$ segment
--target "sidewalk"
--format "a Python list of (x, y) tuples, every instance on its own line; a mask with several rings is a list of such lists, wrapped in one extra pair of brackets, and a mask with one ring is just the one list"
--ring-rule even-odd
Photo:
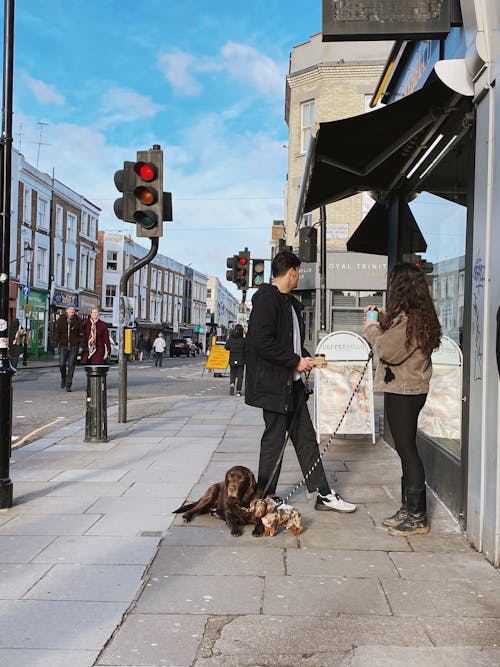
[[(84, 420), (13, 452), (14, 507), (0, 512), (0, 664), (12, 667), (168, 666), (185, 667), (378, 667), (491, 666), (500, 664), (500, 573), (470, 547), (445, 508), (429, 493), (432, 533), (407, 539), (390, 537), (379, 522), (398, 506), (399, 468), (397, 455), (382, 441), (373, 446), (368, 440), (338, 440), (325, 457), (328, 474), (337, 476), (336, 489), (360, 506), (352, 515), (315, 511), (302, 489), (290, 502), (303, 514), (305, 532), (297, 539), (283, 531), (272, 538), (254, 538), (248, 525), (242, 538), (233, 538), (222, 521), (204, 515), (187, 524), (170, 513), (187, 498), (196, 498), (234, 464), (246, 465), (256, 471), (262, 415), (238, 398), (205, 395), (165, 401), (163, 414), (119, 425), (111, 411), (108, 419), (109, 443), (84, 444)], [(279, 491), (284, 494), (301, 479), (293, 450), (286, 453)]]

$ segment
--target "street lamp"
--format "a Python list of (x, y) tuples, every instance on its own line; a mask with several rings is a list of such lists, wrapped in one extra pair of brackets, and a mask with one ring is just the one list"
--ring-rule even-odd
[(27, 243), (24, 250), (24, 257), (27, 269), (26, 283), (25, 288), (25, 333), (23, 355), (23, 366), (27, 366), (28, 346), (28, 317), (30, 309), (29, 306), (30, 280), (30, 269), (33, 258), (33, 248)]

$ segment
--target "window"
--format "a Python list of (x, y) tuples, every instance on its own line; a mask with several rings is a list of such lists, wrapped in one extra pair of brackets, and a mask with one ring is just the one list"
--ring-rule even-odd
[(451, 299), (453, 299), (455, 295), (454, 291), (455, 287), (454, 276), (453, 274), (447, 277), (447, 297)]
[(32, 199), (32, 191), (30, 187), (24, 186), (23, 210), (23, 220), (26, 222), (31, 223)]
[(301, 131), (300, 152), (305, 154), (307, 147), (310, 134), (311, 136), (312, 127), (315, 121), (315, 104), (314, 99), (310, 101), (301, 104)]
[(109, 271), (117, 271), (118, 269), (118, 252), (116, 251), (109, 250), (107, 251), (107, 255), (106, 270)]
[(114, 299), (116, 296), (117, 285), (108, 285), (110, 284), (106, 285), (105, 296), (105, 307), (111, 309), (113, 308), (113, 305)]
[(67, 235), (66, 240), (70, 242), (76, 242), (76, 233), (77, 219), (74, 214), (67, 212)]
[(55, 236), (62, 239), (63, 231), (63, 210), (61, 206), (57, 205), (56, 207), (55, 226)]
[(38, 204), (37, 209), (38, 217), (37, 224), (39, 228), (44, 229), (48, 229), (49, 225), (49, 205), (48, 201), (40, 198), (38, 198)]
[(156, 290), (157, 284), (157, 269), (153, 268), (151, 270), (151, 290)]
[(46, 260), (47, 261), (47, 248), (38, 247), (36, 250), (36, 280), (39, 282), (47, 282)]
[(62, 285), (62, 256), (61, 252), (56, 254), (55, 269), (55, 281), (57, 285)]
[(88, 236), (89, 230), (89, 214), (85, 212), (82, 213), (81, 230), (81, 234)]
[(65, 286), (69, 288), (74, 288), (75, 277), (75, 273), (74, 268), (75, 264), (74, 259), (68, 258), (66, 261), (66, 273)]
[(79, 287), (84, 288), (88, 287), (87, 286), (88, 260), (88, 254), (81, 254), (80, 261), (80, 270)]
[(96, 261), (95, 257), (91, 256), (89, 258), (88, 282), (87, 286), (90, 290), (94, 290), (95, 288), (95, 269)]

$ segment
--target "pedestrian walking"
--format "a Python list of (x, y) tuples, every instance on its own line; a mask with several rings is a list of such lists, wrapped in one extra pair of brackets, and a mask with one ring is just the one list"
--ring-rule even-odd
[(151, 337), (148, 336), (147, 340), (146, 338), (146, 355), (148, 359), (150, 358), (152, 349), (152, 345)]
[(139, 336), (137, 343), (137, 357), (140, 363), (141, 361), (142, 363), (144, 356), (145, 351), (146, 353), (147, 348), (147, 344), (143, 334), (141, 333)]
[(229, 364), (230, 368), (230, 387), (229, 391), (230, 395), (234, 395), (236, 388), (236, 396), (241, 396), (241, 392), (244, 375), (246, 360), (246, 342), (244, 336), (244, 330), (242, 324), (236, 324), (225, 345), (225, 349), (230, 352)]
[(54, 347), (57, 347), (59, 352), (59, 364), (61, 379), (61, 389), (66, 388), (66, 391), (71, 392), (72, 383), (74, 371), (76, 365), (78, 353), (83, 341), (83, 323), (80, 317), (76, 313), (76, 306), (72, 303), (67, 304), (65, 313), (61, 314), (56, 324), (54, 339)]
[(17, 369), (19, 358), (24, 352), (24, 346), (26, 334), (26, 330), (22, 327), (18, 318), (13, 318), (9, 326), (8, 336), (9, 338), (9, 351), (12, 367)]
[(432, 372), (431, 353), (439, 346), (441, 338), (441, 328), (425, 277), (422, 271), (413, 264), (406, 263), (394, 266), (389, 275), (388, 284), (387, 311), (378, 311), (378, 322), (370, 313), (378, 308), (369, 305), (365, 310), (365, 337), (379, 357), (374, 383), (374, 391), (384, 393), (387, 418), (396, 449), (402, 464), (401, 493), (401, 508), (392, 516), (384, 519), (383, 525), (389, 527), (389, 534), (405, 536), (429, 532), (426, 503), (425, 471), (417, 449), (416, 438), (418, 416), (426, 401)]
[(284, 251), (277, 254), (273, 260), (271, 267), (274, 284), (263, 284), (253, 296), (247, 335), (247, 358), (245, 388), (245, 403), (262, 408), (265, 427), (261, 440), (258, 477), (258, 486), (261, 493), (267, 490), (271, 495), (275, 494), (281, 467), (281, 456), (287, 432), (294, 447), (309, 493), (318, 492), (315, 505), (316, 510), (330, 510), (349, 513), (356, 510), (356, 505), (346, 501), (330, 487), (322, 462), (319, 458), (319, 449), (315, 433), (306, 403), (306, 394), (302, 374), (310, 372), (315, 363), (303, 346), (304, 328), (301, 311), (303, 305), (290, 293), (298, 284), (300, 260), (293, 252)]
[(99, 310), (93, 307), (90, 312), (90, 318), (85, 321), (83, 326), (84, 332), (83, 352), (81, 359), (81, 364), (94, 365), (98, 365), (102, 364), (108, 359), (111, 352), (111, 344), (109, 334), (109, 330), (105, 322), (99, 318)]
[(159, 332), (153, 343), (152, 348), (154, 352), (155, 367), (162, 366), (163, 355), (166, 349), (166, 342), (161, 332)]

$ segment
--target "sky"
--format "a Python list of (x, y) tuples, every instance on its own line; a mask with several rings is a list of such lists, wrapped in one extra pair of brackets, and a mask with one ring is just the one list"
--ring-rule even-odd
[[(208, 275), (218, 275), (225, 284), (226, 258), (247, 246), (254, 257), (268, 258), (272, 220), (283, 219), (287, 163), (287, 128), (284, 118), (285, 81), (291, 49), (321, 30), (321, 0), (132, 0), (18, 0), (15, 7), (13, 144), (31, 164), (50, 174), (101, 208), (99, 229), (135, 234), (135, 226), (115, 218), (112, 204), (119, 195), (112, 179), (125, 160), (135, 161), (136, 153), (159, 143), (164, 151), (164, 189), (173, 193), (174, 222), (165, 224), (159, 251)], [(149, 248), (149, 239), (137, 241)]]

